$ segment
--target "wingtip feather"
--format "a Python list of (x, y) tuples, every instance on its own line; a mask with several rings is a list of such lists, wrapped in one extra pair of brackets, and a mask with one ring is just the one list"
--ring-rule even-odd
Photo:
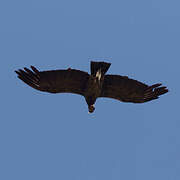
[(32, 66), (30, 66), (33, 71), (37, 74), (39, 74), (39, 70), (35, 68), (35, 67), (31, 65)]
[(25, 83), (34, 88), (40, 90), (39, 87), (39, 75), (38, 76), (37, 72), (39, 73), (39, 71), (34, 67), (32, 67), (32, 70), (35, 72), (33, 72), (29, 69), (25, 67), (23, 68), (25, 69), (21, 69), (15, 70), (15, 72), (18, 76), (17, 77)]
[(159, 87), (163, 84), (159, 83), (158, 84), (154, 84), (154, 85), (148, 87), (145, 92), (144, 96), (144, 100), (147, 101), (148, 101), (159, 98), (159, 96), (160, 96), (168, 92), (169, 92), (169, 91), (166, 86)]

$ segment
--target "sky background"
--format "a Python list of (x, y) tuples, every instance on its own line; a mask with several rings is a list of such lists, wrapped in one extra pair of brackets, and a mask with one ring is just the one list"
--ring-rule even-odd
[[(179, 113), (180, 87), (179, 83), (180, 71), (180, 0), (118, 0), (93, 0), (89, 1), (83, 0), (33, 0), (29, 1), (23, 0), (0, 0), (0, 80), (1, 87), (0, 100), (0, 179), (5, 180), (124, 180), (180, 180), (180, 118)], [(112, 63), (108, 73), (127, 75), (132, 78), (137, 79), (150, 85), (154, 83), (161, 82), (169, 88), (170, 92), (157, 100), (142, 104), (121, 103), (112, 99), (98, 99), (96, 103), (96, 109), (93, 114), (89, 114), (84, 98), (74, 94), (50, 94), (37, 91), (29, 87), (17, 78), (14, 70), (32, 65), (41, 70), (62, 69), (69, 67), (89, 71), (90, 60), (96, 60), (107, 61)]]

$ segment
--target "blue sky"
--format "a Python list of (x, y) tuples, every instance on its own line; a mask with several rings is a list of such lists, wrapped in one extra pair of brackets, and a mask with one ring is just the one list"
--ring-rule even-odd
[[(176, 0), (130, 0), (112, 1), (93, 0), (89, 1), (55, 0), (33, 0), (29, 1), (19, 0), (14, 1), (6, 0), (0, 2), (0, 80), (1, 84), (0, 153), (0, 179), (5, 180), (51, 180), (117, 180), (121, 179), (126, 180), (180, 180), (180, 174), (180, 135), (179, 96), (180, 87), (179, 83), (180, 51), (180, 1)], [(83, 97), (72, 94), (50, 94), (36, 91), (24, 84), (16, 77), (14, 70), (32, 65), (41, 70), (61, 69), (69, 67), (89, 71), (90, 60), (99, 60), (107, 61), (112, 63), (108, 73), (125, 75), (149, 84), (160, 82), (168, 86), (170, 92), (159, 99), (145, 104), (126, 104), (110, 99), (98, 99), (96, 103), (96, 111), (91, 115), (87, 113), (87, 107)]]

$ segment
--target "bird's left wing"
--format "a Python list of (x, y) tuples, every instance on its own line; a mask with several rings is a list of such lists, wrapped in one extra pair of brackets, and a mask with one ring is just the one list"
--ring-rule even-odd
[(18, 71), (14, 71), (18, 74), (18, 78), (33, 88), (42, 91), (53, 93), (74, 93), (82, 95), (84, 95), (84, 93), (89, 76), (88, 72), (84, 72), (79, 70), (72, 69), (62, 70), (42, 71), (37, 70), (34, 66), (31, 66), (31, 70), (27, 68), (22, 69), (24, 70), (19, 69)]
[(165, 86), (161, 87), (161, 85), (160, 83), (149, 86), (136, 80), (130, 79), (126, 76), (114, 75), (105, 75), (104, 80), (103, 86), (102, 87), (102, 91), (100, 97), (104, 97), (113, 98), (124, 102), (128, 102), (141, 103), (149, 101), (155, 99), (157, 99), (159, 96), (168, 92), (168, 90)]

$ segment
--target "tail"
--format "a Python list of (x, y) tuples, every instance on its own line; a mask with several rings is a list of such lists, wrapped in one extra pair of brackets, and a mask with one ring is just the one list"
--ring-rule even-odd
[(108, 70), (111, 64), (112, 63), (101, 62), (97, 62), (91, 61), (91, 75), (94, 75), (94, 77), (99, 70), (102, 74), (104, 77), (105, 74)]

